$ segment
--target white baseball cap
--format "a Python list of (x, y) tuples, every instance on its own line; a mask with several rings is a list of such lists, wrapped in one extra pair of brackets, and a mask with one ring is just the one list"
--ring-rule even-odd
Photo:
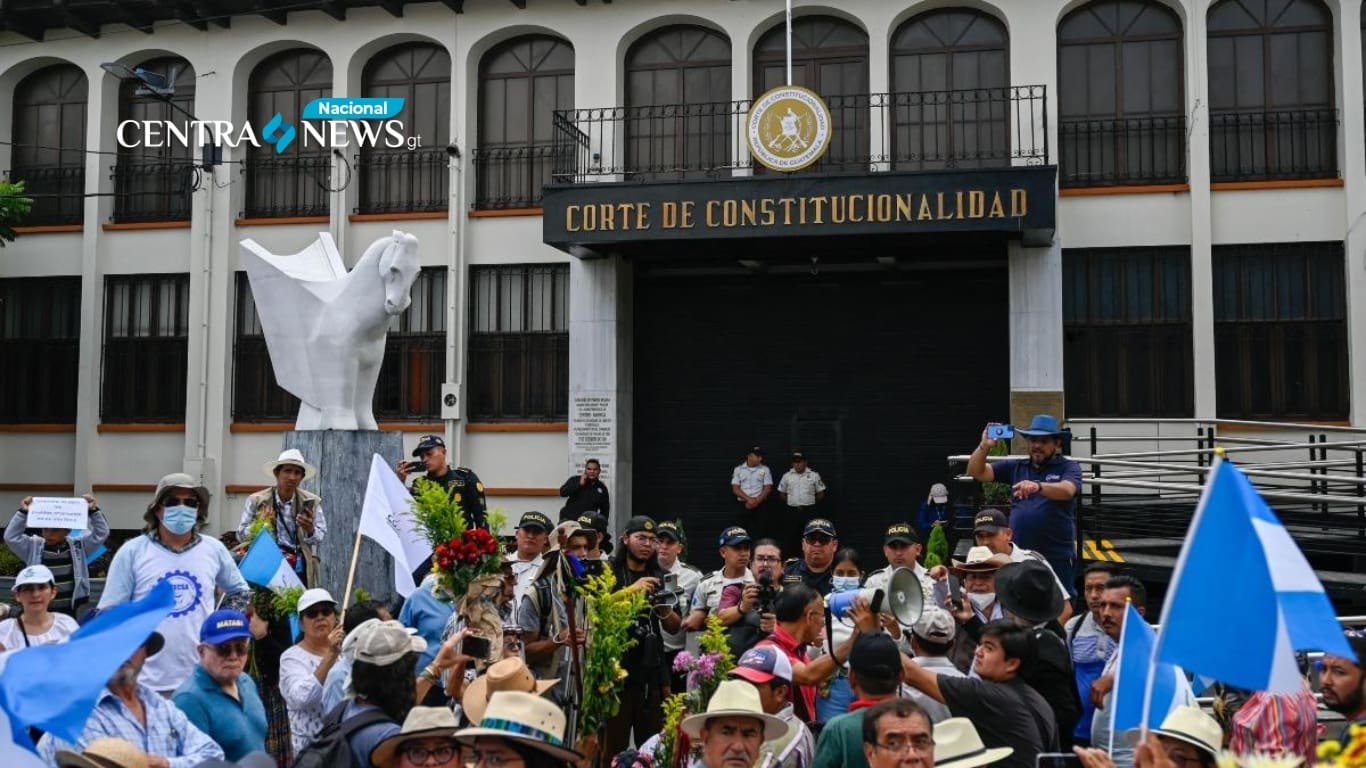
[(301, 596), (297, 604), (297, 612), (301, 614), (308, 610), (312, 606), (322, 603), (331, 603), (335, 606), (337, 602), (327, 590), (320, 588), (312, 588), (305, 591)]
[(55, 576), (48, 567), (40, 564), (26, 567), (17, 574), (13, 587), (13, 591), (17, 592), (20, 586), (29, 585), (55, 584)]

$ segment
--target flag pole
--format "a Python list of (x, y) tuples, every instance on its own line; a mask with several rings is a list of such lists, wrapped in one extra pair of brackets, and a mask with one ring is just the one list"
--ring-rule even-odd
[(357, 532), (355, 539), (346, 582), (341, 609), (343, 615), (348, 608), (351, 597), (361, 544), (362, 536)]
[(792, 4), (791, 0), (786, 0), (786, 85), (792, 86)]
[[(1140, 727), (1140, 740), (1146, 740), (1148, 736), (1148, 725), (1151, 712), (1157, 662), (1158, 642), (1154, 639), (1145, 677), (1145, 688), (1141, 712)], [(1112, 727), (1111, 737), (1113, 741), (1113, 728)], [(1126, 611), (1126, 622), (1129, 617)]]

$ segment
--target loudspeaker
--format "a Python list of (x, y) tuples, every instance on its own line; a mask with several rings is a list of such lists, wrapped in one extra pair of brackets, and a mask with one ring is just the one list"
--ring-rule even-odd
[(889, 581), (886, 603), (883, 607), (883, 612), (891, 614), (904, 627), (909, 627), (917, 622), (924, 609), (924, 595), (920, 581), (911, 568), (902, 567), (894, 570)]

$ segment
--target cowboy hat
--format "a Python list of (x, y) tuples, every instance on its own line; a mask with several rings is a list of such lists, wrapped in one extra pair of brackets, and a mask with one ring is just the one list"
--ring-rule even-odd
[(680, 724), (680, 728), (693, 739), (699, 739), (707, 721), (720, 717), (747, 717), (759, 720), (764, 724), (763, 741), (771, 741), (786, 734), (789, 727), (787, 723), (778, 717), (764, 713), (757, 688), (743, 680), (725, 680), (719, 684), (708, 703), (706, 712), (685, 717)]
[(1162, 722), (1161, 727), (1153, 729), (1153, 733), (1185, 742), (1216, 758), (1221, 750), (1223, 734), (1218, 722), (1197, 707), (1191, 706), (1180, 706), (1173, 709)]
[(1008, 613), (1033, 624), (1040, 624), (1056, 618), (1062, 611), (1064, 599), (1052, 570), (1046, 563), (1030, 559), (1020, 562), (1013, 562), (1001, 567), (996, 575), (995, 590), (1002, 608)]
[(975, 546), (970, 548), (964, 561), (952, 560), (952, 565), (955, 570), (970, 572), (988, 572), (997, 570), (1011, 562), (1008, 555), (1000, 554), (993, 554), (990, 549), (984, 546)]
[(457, 731), (454, 737), (462, 744), (471, 745), (479, 738), (503, 739), (541, 752), (557, 760), (576, 763), (584, 756), (565, 746), (566, 714), (555, 703), (534, 694), (512, 691), (495, 692), (489, 700), (479, 725)]
[(502, 691), (517, 691), (542, 695), (555, 686), (560, 679), (537, 680), (522, 659), (516, 657), (501, 660), (489, 666), (485, 674), (478, 677), (466, 688), (462, 698), (462, 707), (470, 722), (478, 722), (482, 721), (489, 698), (495, 693)]
[(397, 751), (405, 741), (427, 738), (448, 738), (453, 740), (459, 726), (454, 712), (446, 706), (438, 707), (415, 706), (408, 713), (399, 732), (379, 742), (369, 754), (370, 761), (373, 765), (386, 768), (397, 764)]
[(1048, 414), (1038, 414), (1033, 417), (1029, 426), (1025, 428), (1014, 430), (1018, 436), (1042, 438), (1055, 437), (1061, 437), (1065, 434), (1060, 428), (1056, 418)]
[(274, 481), (276, 469), (285, 466), (296, 466), (304, 471), (304, 481), (316, 475), (316, 467), (306, 462), (300, 450), (292, 448), (281, 452), (276, 460), (266, 462), (263, 466), (265, 473)]
[(78, 753), (62, 749), (55, 754), (56, 764), (59, 768), (148, 768), (147, 754), (134, 745), (122, 739), (114, 738), (99, 738), (90, 742), (82, 752)]
[(992, 763), (1010, 756), (1015, 750), (1011, 747), (986, 748), (970, 718), (947, 718), (933, 726), (934, 750), (934, 764), (936, 768), (974, 768)]

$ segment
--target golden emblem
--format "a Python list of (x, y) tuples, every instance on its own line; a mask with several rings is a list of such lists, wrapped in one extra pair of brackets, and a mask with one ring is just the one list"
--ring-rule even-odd
[(758, 163), (772, 170), (790, 172), (802, 170), (819, 160), (828, 148), (831, 135), (831, 118), (828, 108), (819, 95), (808, 89), (796, 86), (780, 86), (764, 93), (752, 102), (747, 121), (747, 135), (751, 154)]

